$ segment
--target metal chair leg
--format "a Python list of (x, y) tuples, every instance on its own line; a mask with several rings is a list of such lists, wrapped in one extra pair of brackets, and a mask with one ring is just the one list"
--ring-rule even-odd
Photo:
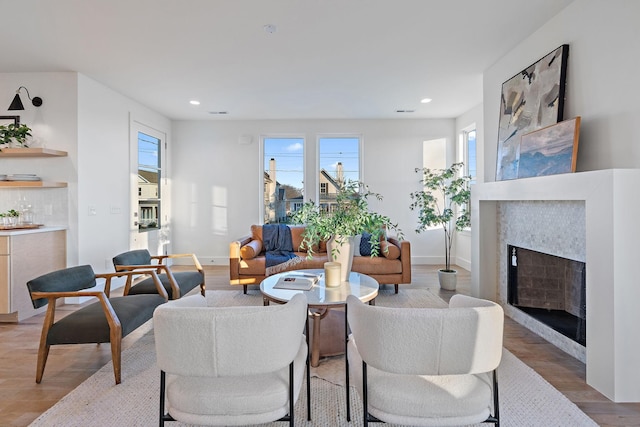
[(310, 372), (310, 362), (309, 339), (309, 315), (306, 316), (305, 331), (307, 346), (306, 370), (307, 390), (307, 418), (310, 422), (311, 418), (311, 395)]
[(363, 394), (362, 398), (363, 402), (363, 426), (368, 427), (368, 402), (367, 379), (367, 367), (366, 362), (362, 361), (363, 390)]
[(346, 303), (344, 307), (345, 315), (345, 357), (346, 387), (346, 413), (347, 421), (349, 422), (351, 421), (350, 412), (350, 377), (349, 373), (348, 350), (348, 343), (349, 339), (348, 330), (348, 320), (347, 313), (348, 309)]

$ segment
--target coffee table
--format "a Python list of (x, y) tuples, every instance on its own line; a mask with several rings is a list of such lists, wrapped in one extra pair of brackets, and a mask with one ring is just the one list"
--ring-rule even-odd
[[(320, 322), (328, 313), (331, 308), (344, 307), (345, 311), (344, 330), (345, 354), (346, 396), (347, 421), (350, 421), (350, 412), (349, 367), (347, 357), (348, 331), (348, 325), (346, 309), (346, 300), (348, 295), (354, 295), (362, 301), (373, 305), (378, 294), (379, 284), (375, 279), (364, 274), (351, 272), (347, 282), (343, 282), (337, 287), (325, 287), (324, 269), (307, 269), (280, 273), (265, 278), (260, 285), (260, 290), (263, 295), (263, 303), (268, 306), (271, 301), (278, 303), (287, 303), (296, 293), (304, 293), (307, 297), (309, 312), (313, 319), (313, 339), (311, 345), (311, 366), (315, 367), (319, 364), (320, 346)], [(319, 281), (308, 291), (273, 288), (281, 277), (296, 272), (302, 272), (320, 275)]]
[[(263, 303), (268, 306), (270, 302), (287, 303), (296, 293), (302, 293), (306, 295), (311, 316), (313, 320), (313, 338), (311, 344), (311, 366), (318, 366), (320, 355), (320, 322), (328, 313), (331, 308), (337, 308), (346, 306), (346, 299), (348, 295), (354, 295), (364, 302), (373, 303), (378, 293), (379, 285), (375, 279), (361, 273), (351, 272), (348, 282), (343, 282), (337, 287), (325, 287), (324, 269), (306, 269), (279, 273), (265, 278), (260, 285), (260, 290), (263, 295)], [(319, 282), (307, 291), (274, 288), (279, 278), (295, 272), (300, 272), (316, 274), (320, 276)], [(345, 316), (345, 334), (347, 333)]]

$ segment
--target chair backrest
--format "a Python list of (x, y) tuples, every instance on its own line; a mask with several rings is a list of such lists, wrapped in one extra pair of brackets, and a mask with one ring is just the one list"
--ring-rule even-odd
[(367, 364), (384, 371), (398, 374), (417, 375), (451, 375), (490, 372), (499, 365), (502, 352), (503, 326), (504, 316), (502, 307), (493, 302), (460, 295), (451, 298), (449, 308), (386, 308), (363, 304), (358, 298), (351, 296), (347, 298), (348, 312), (348, 320), (359, 353)]
[[(52, 272), (38, 277), (27, 282), (27, 286), (30, 296), (32, 292), (68, 292), (91, 288), (96, 286), (96, 280), (94, 271), (90, 265), (82, 265), (68, 268)], [(44, 298), (32, 299), (33, 307), (37, 309), (48, 304), (48, 299)]]
[(154, 313), (154, 332), (158, 367), (169, 374), (198, 377), (248, 375), (275, 371), (287, 366), (295, 357), (300, 347), (307, 314), (307, 299), (303, 294), (296, 294), (287, 304), (266, 306), (220, 307), (206, 307), (206, 299), (198, 294), (171, 301), (158, 307)]
[(151, 265), (151, 255), (147, 249), (139, 249), (122, 253), (113, 257), (113, 263), (116, 270), (118, 265)]

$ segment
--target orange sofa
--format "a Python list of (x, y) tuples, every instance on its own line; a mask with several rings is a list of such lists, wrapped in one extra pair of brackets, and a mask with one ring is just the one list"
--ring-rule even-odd
[[(365, 274), (377, 280), (379, 284), (394, 284), (396, 293), (398, 293), (398, 284), (411, 284), (411, 265), (410, 242), (389, 237), (386, 242), (381, 242), (380, 256), (354, 256), (353, 260), (352, 271)], [(262, 225), (251, 225), (251, 233), (230, 243), (229, 267), (230, 269), (230, 285), (242, 285), (246, 295), (248, 285), (259, 285), (267, 275), (265, 254), (262, 243)], [(302, 245), (304, 226), (290, 225), (293, 246), (296, 254), (300, 258), (291, 269), (321, 269), (328, 260), (328, 256), (324, 242), (315, 250), (312, 257), (308, 259), (308, 252)]]

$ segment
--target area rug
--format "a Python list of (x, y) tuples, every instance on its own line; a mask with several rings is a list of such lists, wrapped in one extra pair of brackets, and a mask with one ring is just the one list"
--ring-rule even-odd
[[(114, 385), (111, 362), (106, 365), (35, 420), (30, 426), (34, 427), (73, 426), (114, 426), (141, 427), (158, 425), (158, 406), (159, 372), (155, 364), (154, 332), (150, 331), (122, 354), (122, 384)], [(517, 427), (530, 426), (598, 426), (586, 414), (534, 371), (505, 349), (499, 371), (501, 425)], [(355, 388), (350, 386), (351, 422), (347, 422), (344, 383), (344, 357), (337, 356), (323, 359), (317, 368), (312, 368), (312, 421), (306, 421), (306, 402), (304, 391), (296, 405), (296, 426), (333, 426), (362, 425), (362, 404)], [(390, 291), (382, 291), (375, 302), (378, 306), (401, 307), (441, 307), (446, 305), (438, 296), (426, 289), (402, 290), (397, 295)], [(209, 291), (208, 296), (215, 305), (223, 306), (263, 304), (259, 293), (244, 294), (238, 291)], [(165, 425), (173, 427), (185, 427), (182, 423), (172, 422)], [(282, 426), (284, 423), (271, 423), (263, 426)]]

